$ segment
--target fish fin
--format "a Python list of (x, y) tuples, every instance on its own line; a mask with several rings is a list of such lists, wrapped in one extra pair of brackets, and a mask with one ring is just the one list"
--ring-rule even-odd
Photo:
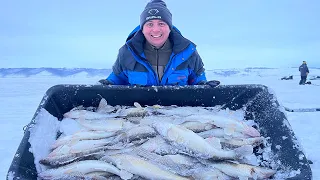
[(238, 176), (239, 180), (249, 180), (249, 178), (245, 176)]
[(231, 127), (227, 127), (229, 128), (224, 128), (224, 133), (229, 136), (232, 135), (235, 131), (235, 129)]
[(222, 148), (221, 143), (219, 138), (213, 137), (208, 137), (210, 138), (206, 138), (205, 141), (207, 142), (213, 147), (217, 149), (221, 149)]
[(134, 148), (133, 152), (137, 155), (146, 159), (157, 159), (159, 155), (149, 151), (143, 148)]
[(55, 141), (50, 147), (52, 151), (62, 145), (59, 141)]
[(121, 170), (119, 175), (121, 178), (122, 179), (127, 180), (132, 178), (133, 176), (133, 174), (127, 171), (123, 170)]
[(252, 137), (260, 137), (261, 136), (259, 131), (253, 127), (249, 126), (247, 126), (244, 131), (243, 133), (244, 133)]
[(134, 106), (137, 108), (142, 108), (142, 107), (138, 102), (134, 102)]
[(254, 173), (256, 177), (263, 178), (268, 178), (276, 173), (276, 170), (271, 169), (267, 168), (254, 167), (253, 170), (254, 168)]
[(238, 148), (235, 149), (235, 151), (236, 155), (240, 158), (245, 156), (250, 155), (253, 153), (253, 146), (251, 145), (246, 145), (242, 146)]
[(108, 104), (107, 103), (106, 99), (102, 98), (99, 103), (97, 110), (97, 112), (101, 112), (103, 109), (103, 108), (107, 107)]
[(72, 140), (66, 143), (65, 145), (69, 147), (70, 148), (69, 153), (76, 153), (80, 151), (73, 149), (75, 148), (71, 148), (78, 142), (80, 141), (75, 139), (73, 140)]
[(207, 123), (204, 128), (206, 131), (212, 129), (216, 127), (212, 124)]
[(154, 109), (159, 109), (164, 108), (160, 105), (157, 104), (152, 106)]
[[(74, 173), (74, 175), (76, 171), (77, 173), (77, 169), (76, 168), (72, 168), (64, 172), (64, 174), (69, 174)], [(79, 172), (79, 174), (80, 174), (80, 173)]]
[(229, 162), (235, 164), (240, 164), (240, 162), (235, 160), (226, 160), (226, 162)]
[(73, 139), (69, 141), (65, 144), (72, 146), (73, 145), (74, 145), (80, 141), (79, 139)]

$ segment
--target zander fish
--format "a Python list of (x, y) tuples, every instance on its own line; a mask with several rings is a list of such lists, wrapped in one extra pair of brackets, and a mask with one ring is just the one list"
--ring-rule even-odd
[(225, 150), (216, 148), (211, 145), (201, 137), (192, 131), (187, 129), (182, 126), (164, 122), (156, 122), (152, 125), (162, 137), (167, 140), (173, 145), (179, 149), (192, 156), (205, 159), (209, 159), (211, 158), (219, 160), (228, 159), (237, 159), (247, 155), (252, 154), (253, 150), (252, 146), (244, 146), (234, 150)]
[(180, 150), (172, 146), (164, 139), (160, 136), (155, 136), (157, 137), (153, 138), (150, 139), (146, 142), (141, 145), (140, 148), (144, 149), (150, 152), (153, 152), (160, 155), (175, 154), (177, 154)]
[(106, 156), (101, 159), (106, 161), (111, 162), (116, 165), (116, 167), (122, 170), (124, 170), (136, 175), (149, 179), (173, 180), (185, 180), (189, 179), (175, 174), (169, 171), (161, 169), (156, 165), (147, 161), (146, 161), (141, 158), (132, 155), (126, 154), (114, 154), (116, 155)]
[(172, 155), (159, 155), (155, 153), (150, 152), (141, 148), (134, 148), (133, 153), (142, 157), (153, 163), (157, 164), (158, 165), (164, 169), (169, 170), (177, 174), (184, 176), (191, 176), (198, 167), (204, 167), (204, 165), (199, 163), (199, 162), (196, 158), (189, 156), (180, 154)]
[(139, 103), (135, 102), (134, 101), (134, 106), (136, 107), (130, 107), (126, 109), (119, 109), (116, 114), (117, 114), (122, 117), (142, 117), (147, 116), (149, 112), (148, 113), (147, 108), (143, 108)]
[(84, 160), (86, 161), (81, 161), (72, 163), (64, 166), (58, 167), (60, 168), (49, 169), (38, 174), (39, 177), (43, 179), (56, 179), (62, 177), (67, 177), (68, 175), (72, 176), (73, 175), (78, 175), (76, 176), (89, 174), (95, 172), (108, 172), (119, 176), (123, 179), (129, 179), (133, 176), (132, 174), (122, 170), (120, 170), (114, 166), (109, 163), (103, 161), (95, 160)]
[[(222, 146), (232, 148), (240, 147), (246, 145), (250, 145), (254, 147), (255, 147), (263, 143), (264, 137), (254, 137), (250, 138), (235, 138), (231, 139), (221, 138), (215, 138), (219, 140)], [(212, 138), (206, 138), (205, 140), (207, 141), (215, 137), (210, 137)]]
[(70, 135), (69, 135), (58, 138), (52, 146), (52, 149), (58, 148), (56, 147), (69, 143), (84, 140), (96, 140), (110, 137), (114, 136), (119, 132), (117, 131), (113, 131), (109, 132), (103, 131), (80, 131)]
[(229, 134), (222, 128), (215, 128), (205, 131), (197, 133), (200, 136), (204, 138), (214, 137), (221, 138), (231, 139), (234, 138), (246, 138), (251, 137), (251, 136), (243, 134), (244, 133), (238, 132), (234, 132), (230, 134)]
[(115, 141), (127, 142), (131, 142), (135, 140), (150, 138), (155, 137), (157, 133), (156, 132), (152, 127), (145, 125), (136, 125), (138, 126), (133, 126), (133, 127), (121, 133), (121, 134), (116, 137)]
[(192, 176), (194, 179), (199, 180), (234, 180), (234, 178), (229, 176), (225, 174), (219, 170), (214, 168), (203, 168), (196, 171), (194, 172)]
[(48, 165), (54, 167), (60, 166), (63, 165), (68, 164), (75, 161), (92, 159), (98, 159), (95, 157), (100, 157), (102, 153), (103, 154), (108, 150), (109, 152), (110, 148), (112, 150), (118, 149), (116, 150), (119, 151), (119, 149), (128, 148), (133, 145), (129, 145), (125, 146), (122, 144), (119, 145), (115, 144), (117, 145), (105, 146), (101, 146), (93, 148), (89, 148), (80, 152), (69, 153), (63, 154), (52, 155), (52, 154), (40, 160), (39, 162), (44, 165)]
[(76, 141), (72, 141), (70, 142), (57, 147), (57, 148), (52, 151), (48, 156), (51, 157), (61, 155), (63, 155), (75, 153), (80, 153), (83, 151), (84, 151), (108, 145), (112, 145), (113, 143), (114, 137), (109, 137), (109, 138), (94, 140), (88, 140)]
[(65, 119), (66, 118), (77, 119), (83, 118), (81, 119), (92, 120), (103, 119), (110, 118), (114, 118), (119, 116), (119, 115), (115, 113), (109, 114), (104, 114), (96, 112), (85, 110), (73, 110), (64, 114)]
[(208, 123), (202, 123), (198, 121), (187, 121), (180, 124), (180, 125), (185, 127), (190, 130), (191, 130), (196, 133), (206, 131), (211, 129), (215, 127), (215, 125)]
[(276, 170), (271, 169), (264, 167), (254, 166), (246, 164), (241, 164), (229, 162), (213, 163), (212, 162), (208, 165), (219, 170), (228, 175), (232, 177), (243, 179), (253, 178), (254, 179), (266, 179), (275, 174), (276, 172)]
[(89, 130), (96, 131), (107, 131), (109, 132), (123, 130), (123, 129), (131, 126), (131, 123), (125, 121), (124, 119), (114, 118), (115, 119), (101, 120), (91, 120), (77, 119), (77, 122), (82, 126)]
[(250, 126), (239, 120), (234, 119), (221, 116), (213, 115), (192, 115), (184, 118), (187, 121), (199, 121), (205, 123), (211, 123), (216, 126), (219, 127), (223, 128), (228, 133), (226, 134), (231, 134), (234, 132), (240, 132), (253, 137), (259, 137), (260, 135), (259, 131), (256, 129)]

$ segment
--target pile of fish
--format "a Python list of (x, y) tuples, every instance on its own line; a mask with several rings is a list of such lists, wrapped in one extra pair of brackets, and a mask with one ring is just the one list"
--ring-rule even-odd
[(45, 171), (39, 172), (38, 177), (42, 179), (162, 179), (200, 179), (217, 179), (221, 180), (236, 179), (267, 179), (273, 176), (277, 171), (270, 168), (246, 163), (245, 158), (254, 155), (253, 149), (265, 143), (265, 138), (261, 136), (257, 129), (249, 125), (245, 121), (226, 116), (218, 115), (212, 107), (193, 107), (161, 106), (157, 105), (143, 107), (137, 103), (132, 106), (110, 106), (104, 98), (97, 108), (89, 108), (77, 107), (64, 114), (62, 121), (72, 120), (78, 124), (80, 128), (72, 133), (62, 132), (53, 145), (51, 153), (39, 162), (49, 168)]

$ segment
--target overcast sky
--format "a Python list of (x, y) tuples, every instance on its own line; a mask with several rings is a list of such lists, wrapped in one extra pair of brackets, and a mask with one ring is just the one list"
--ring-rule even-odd
[[(226, 68), (261, 67), (295, 67), (300, 65), (305, 59), (310, 67), (320, 67), (320, 1), (316, 0), (201, 0), (194, 1), (184, 0), (166, 0), (167, 5), (173, 16), (173, 23), (182, 33), (186, 37), (195, 43), (207, 69)], [(76, 0), (48, 0), (10, 1), (0, 0), (0, 68), (19, 67), (64, 67), (111, 68), (116, 58), (119, 49), (125, 42), (126, 37), (139, 23), (139, 17), (148, 0), (96, 0), (92, 1)]]

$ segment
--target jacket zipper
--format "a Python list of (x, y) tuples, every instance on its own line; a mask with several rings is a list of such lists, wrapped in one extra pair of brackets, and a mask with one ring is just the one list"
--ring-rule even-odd
[(146, 62), (149, 67), (150, 71), (151, 70), (154, 77), (156, 81), (156, 84), (159, 85), (160, 83), (159, 84), (159, 79), (157, 75), (157, 74), (152, 67), (151, 63), (150, 62), (146, 60), (145, 62)]
[(161, 79), (160, 81), (159, 74), (159, 68), (158, 70), (159, 64), (159, 60), (158, 49), (154, 49), (156, 50), (156, 72), (155, 72), (157, 79), (157, 83), (159, 86)]
[[(155, 79), (156, 79), (156, 84), (159, 85), (160, 85), (159, 80), (159, 79), (156, 74), (152, 67), (152, 65), (147, 61), (148, 60), (144, 61), (141, 59), (137, 59), (137, 62), (143, 65), (144, 65), (145, 62), (147, 66), (148, 66), (150, 67), (146, 67), (146, 68), (151, 70)], [(135, 54), (131, 48), (129, 45), (129, 48), (132, 54)], [(144, 57), (139, 56), (142, 58)], [(139, 55), (134, 55), (137, 56)], [(142, 62), (139, 62), (140, 61)]]

